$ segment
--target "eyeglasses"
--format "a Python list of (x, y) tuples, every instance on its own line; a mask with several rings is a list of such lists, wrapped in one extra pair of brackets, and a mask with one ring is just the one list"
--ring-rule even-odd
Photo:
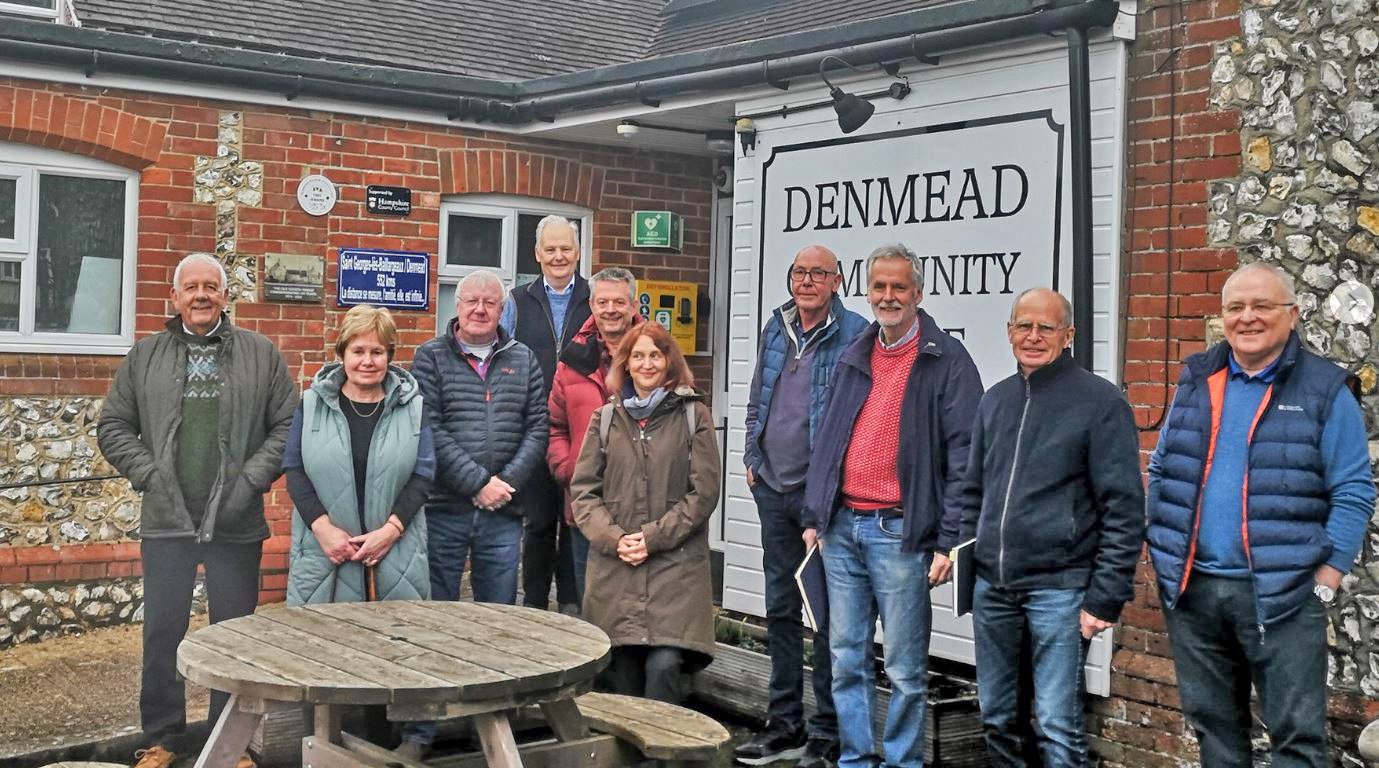
[(1257, 302), (1248, 304), (1241, 302), (1232, 302), (1224, 307), (1223, 312), (1225, 317), (1239, 317), (1249, 308), (1255, 315), (1268, 316), (1295, 305), (1294, 302), (1277, 303), (1273, 302)]
[(810, 278), (814, 283), (820, 283), (836, 274), (835, 271), (818, 268), (806, 269), (799, 267), (795, 267), (790, 270), (789, 275), (792, 282), (803, 283), (806, 277)]
[(1057, 326), (1041, 323), (1034, 323), (1026, 321), (1014, 322), (1007, 324), (1009, 330), (1018, 336), (1026, 336), (1032, 331), (1037, 331), (1038, 335), (1045, 338), (1051, 337), (1060, 331), (1065, 330), (1068, 326)]

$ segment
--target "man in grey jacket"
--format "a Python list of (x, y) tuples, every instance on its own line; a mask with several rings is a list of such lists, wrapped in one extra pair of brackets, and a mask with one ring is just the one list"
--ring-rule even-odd
[[(262, 542), (269, 536), (261, 498), (281, 473), (281, 459), (296, 400), (292, 379), (280, 353), (264, 336), (233, 326), (223, 310), (227, 299), (225, 270), (212, 256), (197, 253), (185, 257), (176, 267), (171, 295), (177, 315), (168, 319), (165, 330), (137, 342), (115, 375), (98, 423), (98, 444), (105, 458), (142, 494), (140, 537), (144, 595), (143, 660), (140, 700), (141, 724), (148, 747), (141, 753), (140, 768), (164, 768), (171, 763), (186, 727), (184, 686), (175, 669), (176, 649), (186, 632), (198, 564), (204, 566), (209, 616), (212, 623), (252, 613), (257, 603)], [(212, 692), (210, 719), (215, 722), (228, 696)]]

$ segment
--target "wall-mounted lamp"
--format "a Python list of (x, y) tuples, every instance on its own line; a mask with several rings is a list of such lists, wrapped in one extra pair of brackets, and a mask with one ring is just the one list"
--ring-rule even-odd
[(749, 117), (744, 117), (738, 119), (735, 123), (734, 129), (736, 133), (744, 155), (750, 150), (755, 148), (756, 144), (756, 131), (753, 120)]
[[(875, 111), (875, 106), (869, 101), (870, 95), (862, 97), (844, 91), (830, 82), (826, 75), (827, 62), (834, 61), (857, 72), (865, 72), (837, 56), (825, 56), (820, 62), (820, 76), (829, 88), (833, 107), (836, 113), (840, 129), (846, 134), (854, 132), (867, 122)], [(888, 95), (898, 100), (907, 97), (911, 90), (907, 82), (897, 79), (887, 90), (878, 95)]]

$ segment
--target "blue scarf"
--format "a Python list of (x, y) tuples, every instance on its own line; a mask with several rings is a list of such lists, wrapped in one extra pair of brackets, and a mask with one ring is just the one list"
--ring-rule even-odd
[(653, 390), (646, 398), (640, 398), (634, 393), (623, 400), (623, 405), (631, 417), (639, 421), (649, 418), (669, 392), (663, 387)]

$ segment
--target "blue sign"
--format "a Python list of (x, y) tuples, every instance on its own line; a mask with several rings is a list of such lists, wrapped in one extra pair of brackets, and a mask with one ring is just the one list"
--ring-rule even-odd
[(428, 305), (428, 282), (429, 256), (425, 253), (374, 249), (340, 248), (338, 252), (337, 305), (343, 307), (366, 304), (397, 309), (425, 310)]

